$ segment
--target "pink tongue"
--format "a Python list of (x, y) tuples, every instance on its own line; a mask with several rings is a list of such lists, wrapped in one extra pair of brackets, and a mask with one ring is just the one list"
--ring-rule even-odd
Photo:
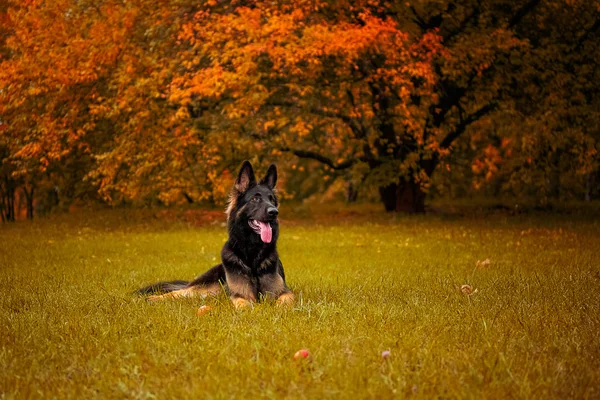
[(267, 223), (262, 222), (260, 221), (256, 221), (258, 225), (260, 228), (260, 232), (261, 240), (265, 243), (270, 243), (272, 239), (272, 230), (271, 226)]

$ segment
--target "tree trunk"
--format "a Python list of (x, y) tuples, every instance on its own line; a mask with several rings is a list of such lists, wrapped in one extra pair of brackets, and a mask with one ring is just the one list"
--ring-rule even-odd
[(387, 186), (379, 188), (381, 200), (384, 205), (386, 211), (390, 212), (395, 211), (395, 212), (416, 213), (425, 213), (425, 208), (424, 204), (425, 200), (425, 194), (418, 183), (411, 180), (402, 179), (398, 184), (391, 184)]
[(14, 182), (7, 176), (4, 177), (4, 182), (0, 184), (1, 206), (0, 212), (2, 213), (2, 222), (10, 222), (15, 221), (15, 195)]
[(194, 202), (193, 198), (186, 192), (183, 192), (183, 196), (184, 196), (186, 200), (189, 204), (193, 204)]
[(34, 196), (34, 186), (32, 185), (30, 190), (28, 191), (26, 185), (23, 189), (25, 195), (27, 208), (27, 219), (32, 220), (34, 215), (34, 208), (33, 204)]
[(396, 205), (397, 184), (392, 184), (379, 188), (380, 196), (381, 200), (384, 205), (386, 211), (389, 212), (395, 211)]
[(14, 222), (15, 220), (15, 191), (13, 187), (12, 186), (8, 188), (7, 195), (7, 214), (6, 216), (8, 221)]
[(358, 195), (358, 191), (356, 187), (352, 181), (348, 179), (347, 181), (346, 196), (346, 203), (354, 203), (357, 201)]
[(1, 219), (3, 223), (6, 222), (5, 209), (6, 207), (5, 196), (3, 192), (0, 192), (0, 213)]
[(404, 180), (398, 186), (396, 200), (396, 211), (411, 213), (425, 213), (425, 194), (420, 185), (412, 180)]
[(592, 198), (592, 193), (591, 195), (593, 184), (593, 175), (592, 173), (588, 173), (585, 177), (585, 182), (586, 182), (585, 186), (584, 201), (586, 202), (590, 202)]
[(561, 185), (560, 178), (560, 161), (562, 153), (562, 150), (558, 149), (560, 150), (555, 151), (552, 157), (552, 164), (555, 168), (551, 169), (549, 180), (549, 196), (557, 201), (560, 197), (560, 189)]

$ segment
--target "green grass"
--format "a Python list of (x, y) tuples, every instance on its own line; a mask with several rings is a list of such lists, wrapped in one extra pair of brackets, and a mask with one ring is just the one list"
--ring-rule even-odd
[[(483, 217), (391, 216), (369, 209), (350, 209), (334, 215), (315, 215), (284, 207), (279, 248), (289, 282), (299, 300), (292, 310), (264, 304), (236, 312), (225, 295), (205, 300), (187, 298), (152, 305), (130, 293), (142, 285), (165, 279), (190, 279), (217, 262), (226, 233), (219, 220), (200, 227), (180, 219), (154, 219), (140, 212), (115, 211), (53, 217), (48, 219), (0, 226), (0, 398), (392, 398), (600, 398), (600, 224), (593, 220), (546, 215), (508, 217), (500, 214)], [(311, 361), (293, 361), (293, 354), (304, 347), (312, 353)], [(211, 313), (198, 317), (195, 312), (202, 303), (211, 305)], [(459, 290), (462, 284), (470, 284), (476, 292), (468, 297)], [(476, 268), (477, 260), (490, 259), (489, 266)], [(381, 357), (384, 350), (392, 352), (389, 360)], [(292, 213), (305, 218), (291, 220)]]

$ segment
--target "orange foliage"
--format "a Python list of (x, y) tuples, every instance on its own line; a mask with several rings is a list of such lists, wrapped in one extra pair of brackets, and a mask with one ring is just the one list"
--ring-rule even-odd
[[(566, 13), (579, 17), (572, 24), (592, 30), (587, 11), (598, 8), (598, 2), (552, 0), (539, 5), (529, 1), (520, 10), (512, 10), (507, 0), (472, 2), (426, 1), (406, 3), (365, 0), (272, 2), (268, 1), (233, 2), (185, 0), (145, 0), (92, 2), (73, 0), (10, 0), (8, 9), (0, 7), (0, 115), (7, 128), (2, 131), (0, 145), (10, 148), (6, 160), (15, 176), (30, 176), (59, 169), (66, 161), (76, 163), (107, 200), (157, 198), (166, 203), (183, 199), (224, 201), (231, 177), (228, 171), (245, 157), (264, 164), (266, 158), (279, 157), (283, 163), (296, 164), (284, 156), (290, 153), (324, 162), (330, 171), (349, 167), (361, 183), (367, 176), (379, 189), (397, 185), (397, 197), (408, 198), (402, 190), (411, 185), (415, 197), (428, 188), (431, 175), (452, 151), (456, 139), (471, 129), (473, 123), (505, 122), (523, 110), (538, 124), (524, 138), (506, 136), (500, 143), (483, 142), (484, 154), (472, 162), (472, 172), (490, 181), (506, 158), (548, 142), (532, 138), (552, 137), (557, 129), (569, 133), (568, 150), (582, 159), (576, 170), (588, 174), (597, 169), (595, 140), (586, 132), (597, 99), (594, 36), (573, 36), (584, 44), (567, 46), (552, 22), (572, 23)], [(556, 73), (542, 71), (547, 60), (554, 62)], [(541, 101), (518, 104), (521, 97)], [(576, 74), (556, 61), (575, 66)], [(541, 88), (531, 83), (537, 79), (548, 85)], [(535, 10), (537, 18), (521, 22)], [(549, 37), (562, 44), (553, 47)]]

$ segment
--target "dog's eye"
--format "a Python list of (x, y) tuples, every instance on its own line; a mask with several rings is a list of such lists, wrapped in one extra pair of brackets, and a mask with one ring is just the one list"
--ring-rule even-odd
[(254, 196), (252, 199), (253, 202), (257, 202), (260, 201), (260, 196)]

